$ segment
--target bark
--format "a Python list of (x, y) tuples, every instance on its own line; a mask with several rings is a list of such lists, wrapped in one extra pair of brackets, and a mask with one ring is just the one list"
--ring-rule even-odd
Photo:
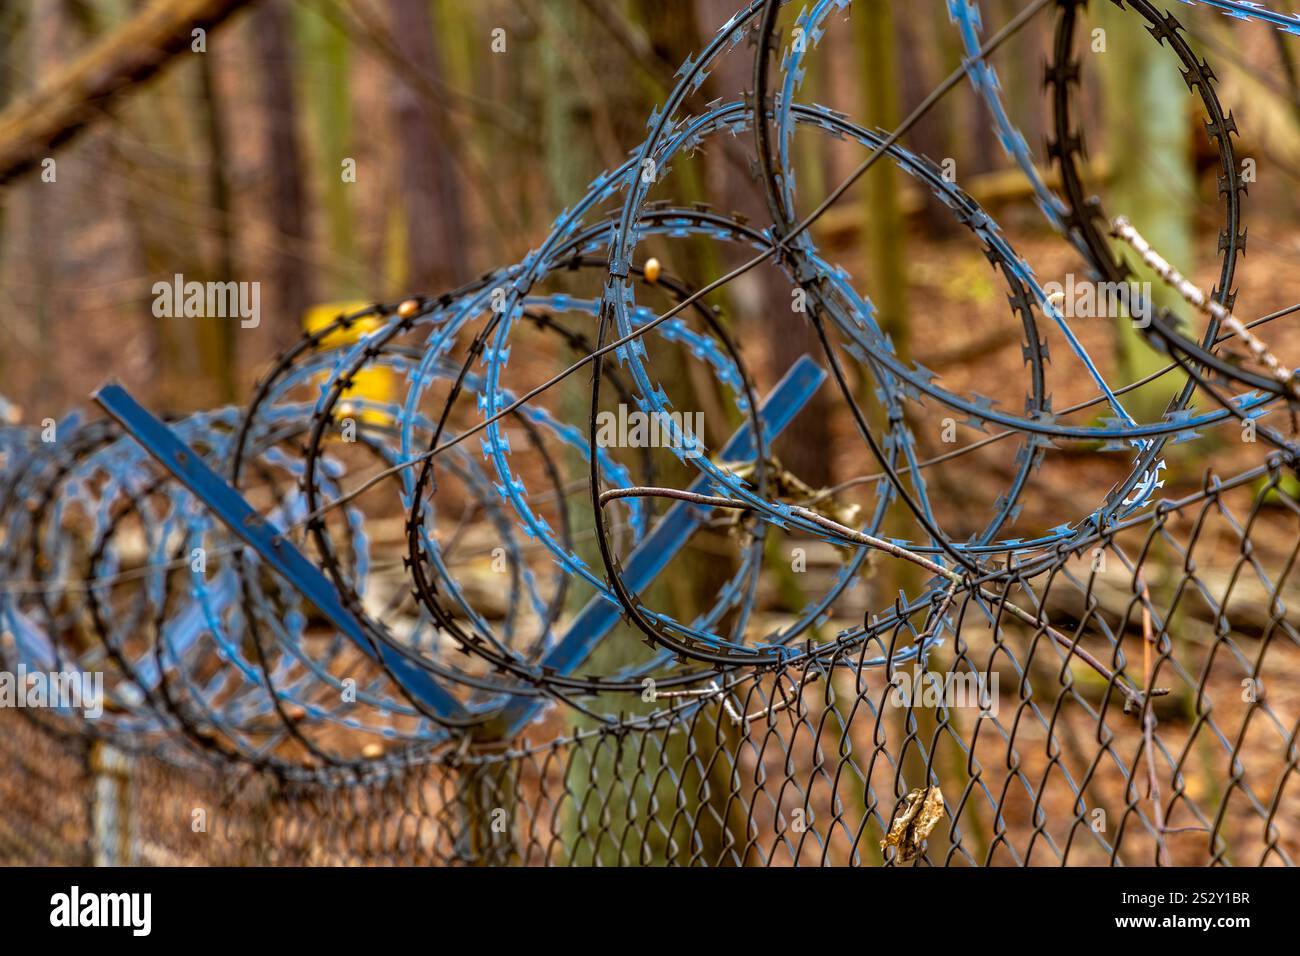
[[(1106, 130), (1114, 171), (1114, 186), (1102, 199), (1108, 216), (1125, 215), (1160, 254), (1186, 274), (1193, 272), (1192, 204), (1169, 199), (1197, 194), (1192, 159), (1192, 126), (1187, 111), (1187, 89), (1170, 56), (1163, 54), (1133, 12), (1104, 5), (1098, 10), (1098, 21), (1106, 30), (1106, 70), (1102, 71)], [(1163, 367), (1167, 359), (1152, 347), (1132, 322), (1123, 317), (1113, 317), (1122, 381), (1133, 381)], [(1140, 421), (1158, 417), (1183, 378), (1174, 374), (1123, 397), (1124, 406)], [(1179, 297), (1142, 265), (1133, 261), (1136, 280), (1151, 282), (1154, 302), (1188, 318), (1191, 313)]]
[[(215, 213), (217, 237), (216, 276), (219, 281), (235, 281), (236, 260), (234, 232), (232, 225), (231, 191), (228, 176), (228, 156), (222, 103), (211, 60), (205, 56), (198, 62), (205, 110), (205, 130), (208, 149), (209, 195)], [(223, 403), (235, 402), (237, 395), (237, 355), (235, 337), (237, 325), (226, 319), (208, 319), (203, 323), (201, 338), (204, 353), (200, 356), (206, 379), (215, 387), (219, 401)]]
[(259, 12), (252, 25), (260, 69), (261, 102), (264, 115), (265, 157), (269, 178), (267, 185), (268, 210), (275, 231), (275, 250), (270, 264), (277, 313), (277, 344), (287, 345), (295, 338), (304, 314), (312, 301), (310, 264), (302, 257), (309, 235), (302, 152), (297, 135), (296, 121), (298, 114), (293, 77), (294, 50), (288, 8), (279, 0), (270, 0)]
[[(729, 290), (733, 312), (757, 334), (747, 338), (767, 350), (769, 368), (767, 381), (775, 382), (802, 355), (822, 356), (816, 334), (807, 318), (791, 309), (791, 289), (785, 277), (772, 266), (764, 266), (739, 279)], [(830, 423), (828, 389), (820, 389), (773, 447), (783, 465), (815, 488), (830, 483)], [(771, 221), (761, 185), (740, 171), (749, 168), (753, 143), (720, 136), (708, 145), (719, 158), (713, 172), (719, 188), (712, 190), (721, 208), (742, 214), (760, 226)], [(722, 58), (712, 76), (713, 94), (734, 100), (753, 87), (752, 58), (743, 54), (747, 49)], [(702, 34), (709, 37), (736, 11), (730, 0), (702, 0), (700, 25)], [(724, 264), (730, 269), (752, 255), (751, 249), (724, 249)], [(822, 197), (804, 196), (804, 202), (814, 203)]]
[[(921, 101), (950, 71), (942, 70), (942, 53), (932, 34), (933, 29), (952, 29), (946, 24), (940, 24), (909, 16), (897, 17), (896, 28), (899, 47), (906, 59), (906, 67), (898, 71), (902, 97), (910, 108)], [(934, 108), (916, 124), (908, 137), (915, 150), (939, 163), (952, 156), (947, 115)], [(959, 228), (949, 208), (928, 188), (921, 191), (921, 220), (929, 236), (933, 238), (947, 238), (958, 234)]]
[[(448, 122), (403, 76), (396, 76), (393, 100), (408, 248), (410, 278), (415, 288), (428, 292), (438, 292), (469, 277), (466, 223), (461, 205), (460, 188)], [(427, 3), (405, 0), (389, 0), (395, 45), (412, 70), (432, 84), (440, 82), (441, 59), (434, 35), (431, 15)]]
[[(896, 351), (903, 360), (908, 357), (906, 313), (905, 234), (898, 198), (903, 175), (891, 160), (884, 159), (865, 175), (867, 238), (871, 282), (870, 289), (880, 316), (880, 326), (893, 338)], [(867, 125), (891, 131), (900, 121), (898, 85), (899, 74), (895, 66), (895, 38), (890, 0), (868, 0), (856, 16), (863, 59), (863, 101)]]
[(370, 287), (358, 254), (356, 219), (352, 203), (354, 186), (342, 179), (344, 158), (358, 159), (352, 152), (352, 112), (350, 76), (353, 42), (348, 35), (314, 8), (299, 7), (295, 11), (295, 45), (300, 54), (299, 62), (305, 66), (301, 73), (304, 107), (310, 118), (312, 133), (307, 142), (307, 161), (323, 171), (324, 233), (331, 259), (339, 265), (328, 279), (318, 281), (314, 290), (318, 296), (344, 300), (365, 298)]
[(0, 186), (13, 179), (72, 138), (111, 107), (116, 98), (163, 68), (174, 55), (191, 50), (192, 30), (214, 28), (251, 0), (157, 0), (54, 76), (50, 80), (0, 114)]

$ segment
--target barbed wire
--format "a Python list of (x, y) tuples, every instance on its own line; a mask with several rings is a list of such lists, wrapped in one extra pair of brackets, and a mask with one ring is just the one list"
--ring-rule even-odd
[[(430, 769), (521, 767), (562, 747), (578, 754), (632, 734), (692, 737), (701, 721), (743, 730), (717, 746), (736, 769), (758, 723), (795, 722), (777, 749), (793, 757), (811, 684), (827, 687), (820, 720), (833, 713), (847, 742), (859, 705), (878, 729), (884, 712), (873, 681), (945, 656), (952, 671), (988, 672), (1000, 653), (1019, 685), (1015, 720), (988, 722), (1006, 749), (1010, 781), (1032, 796), (1031, 845), (1041, 835), (1061, 861), (1088, 811), (1089, 782), (1104, 760), (1118, 764), (1126, 805), (1166, 862), (1175, 802), (1187, 803), (1216, 860), (1228, 854), (1225, 823), (1187, 796), (1183, 769), (1155, 718), (1158, 699), (1195, 687), (1194, 722), (1216, 736), (1235, 766), (1252, 713), (1263, 711), (1278, 733), (1282, 781), (1295, 767), (1296, 722), (1253, 700), (1234, 744), (1205, 703), (1209, 664), (1199, 680), (1169, 630), (1183, 588), (1199, 588), (1192, 547), (1169, 538), (1171, 515), (1218, 514), (1266, 593), (1267, 634), (1298, 644), (1280, 601), (1295, 543), (1252, 541), (1252, 524), (1266, 506), (1300, 512), (1282, 479), (1300, 453), (1290, 433), (1261, 419), (1292, 412), (1297, 389), (1290, 366), (1249, 329), (1294, 313), (1294, 305), (1245, 324), (1232, 317), (1238, 262), (1246, 244), (1235, 122), (1177, 19), (1142, 0), (1116, 2), (1176, 65), (1203, 114), (1219, 168), (1219, 273), (1199, 340), (1158, 309), (1143, 334), (1173, 362), (1133, 383), (1113, 385), (1062, 308), (994, 220), (939, 164), (900, 145), (907, 131), (964, 79), (980, 97), (1004, 151), (1029, 180), (1038, 209), (1100, 283), (1131, 284), (1134, 275), (1109, 243), (1110, 224), (1084, 178), (1078, 0), (1034, 0), (985, 41), (978, 3), (948, 0), (965, 59), (894, 131), (866, 129), (835, 109), (797, 100), (822, 38), (851, 0), (817, 0), (782, 27), (784, 2), (751, 0), (677, 71), (675, 88), (647, 119), (648, 136), (618, 168), (600, 174), (530, 255), (448, 293), (361, 308), (309, 333), (273, 361), (245, 406), (195, 413), (169, 426), (274, 527), (274, 545), (300, 550), (326, 577), (361, 637), (336, 631), (320, 608), (115, 422), (67, 417), (49, 442), (34, 428), (0, 430), (0, 655), (9, 669), (103, 673), (107, 705), (97, 720), (60, 715), (72, 732), (189, 769), (209, 759), (269, 770), (283, 783), (334, 790)], [(882, 159), (935, 198), (986, 257), (1024, 334), (1024, 411), (946, 385), (921, 363), (900, 354), (859, 283), (817, 247), (811, 226)], [(945, 712), (927, 745), (908, 706), (901, 751), (874, 744), (892, 772), (893, 807), (870, 795), (854, 832), (838, 806), (821, 847), (845, 840), (855, 861), (867, 825), (882, 830), (941, 783), (935, 752), (946, 732), (966, 763), (961, 801), (944, 789), (951, 854), (976, 863), (957, 823), (967, 799), (986, 802), (1000, 840), (1006, 801), (975, 772), (977, 741)], [(759, 266), (783, 277), (822, 348), (764, 397), (744, 358), (742, 332), (708, 297)], [(1040, 813), (1057, 751), (1034, 783), (1011, 758), (1021, 716), (1054, 741), (1053, 701), (1036, 697), (1029, 675), (1040, 638), (1055, 646), (1058, 695), (1092, 720), (1099, 749), (1064, 778), (1073, 825), (1052, 837)], [(1049, 187), (1004, 103), (992, 57), (1049, 7), (1055, 18), (1046, 85), (1059, 190)], [(828, 372), (864, 452), (861, 471), (827, 488), (811, 488), (779, 462), (772, 446)], [(749, 137), (768, 223), (666, 198), (674, 170), (721, 136)], [(1132, 455), (1126, 474), (1095, 501), (1026, 537), (1021, 513), (1057, 441)], [(1254, 464), (1177, 501), (1157, 500), (1171, 469), (1167, 448), (1238, 421), (1272, 448)], [(1018, 443), (999, 491), (969, 532), (973, 501), (955, 523), (926, 479), (926, 470), (1011, 437)], [(772, 627), (758, 620), (759, 597), (777, 539), (838, 550), (822, 591)], [(688, 540), (724, 521), (732, 556), (711, 597), (680, 620), (651, 586)], [(860, 145), (867, 158), (805, 216), (796, 193), (797, 136), (828, 136)], [(861, 623), (825, 635), (838, 602), (891, 558), (931, 575), (868, 607)], [(717, 245), (744, 262), (697, 288), (667, 273), (645, 247)], [(928, 459), (918, 455), (917, 426), (925, 400), (990, 436)], [(1133, 583), (1122, 620), (1095, 614), (1096, 569), (1078, 578), (1077, 560), (1090, 552), (1114, 555)], [(1187, 559), (1164, 608), (1121, 540), (1146, 536)], [(611, 445), (600, 433), (611, 398), (664, 428), (662, 444)], [(1053, 410), (1047, 341), (1059, 338), (1093, 397)], [(688, 428), (670, 393), (686, 395), (681, 381), (713, 393), (716, 412), (704, 431)], [(1163, 415), (1142, 421), (1123, 399), (1180, 369)], [(1226, 15), (1300, 33), (1300, 20), (1252, 4), (1205, 2)], [(1158, 657), (1132, 674), (1121, 645), (1132, 612)], [(636, 774), (674, 773), (679, 802), (695, 759), (663, 750)], [(754, 85), (704, 100), (727, 57), (744, 60)], [(1290, 853), (1273, 829), (1282, 782), (1271, 804), (1251, 798), (1269, 833), (1263, 855)], [(574, 360), (540, 385), (519, 385), (556, 353)], [(1081, 661), (1104, 686), (1100, 700), (1080, 692), (1072, 665)], [(1244, 526), (1221, 504), (1228, 494), (1254, 494)], [(921, 796), (902, 785), (909, 750), (921, 757)], [(1242, 338), (1266, 370), (1223, 354), (1220, 346)], [(1227, 596), (1203, 597), (1216, 607), (1215, 641), (1226, 644)], [(843, 754), (840, 765), (872, 790), (875, 771)], [(1111, 697), (1140, 720), (1112, 733)], [(840, 496), (867, 485), (875, 500), (856, 512)], [(1126, 765), (1115, 752), (1135, 732), (1139, 750)], [(1121, 842), (1089, 830), (1114, 861)], [(1139, 759), (1150, 793), (1131, 791)], [(982, 669), (973, 656), (980, 641), (994, 647)], [(589, 790), (608, 787), (591, 758)], [(1080, 422), (1077, 413), (1100, 405), (1108, 416)], [(491, 556), (487, 586), (476, 560)], [(566, 770), (565, 797), (581, 798)]]

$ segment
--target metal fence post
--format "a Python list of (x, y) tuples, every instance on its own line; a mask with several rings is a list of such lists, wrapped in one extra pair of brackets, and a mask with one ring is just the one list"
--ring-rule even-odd
[(459, 829), (455, 842), (455, 854), (458, 862), (474, 866), (501, 866), (519, 862), (520, 851), (515, 838), (518, 811), (516, 794), (511, 784), (511, 767), (506, 761), (470, 761), (461, 763), (453, 769), (460, 812)]
[(94, 866), (129, 866), (135, 863), (135, 842), (133, 838), (133, 809), (131, 772), (133, 761), (131, 757), (104, 741), (94, 741), (89, 749), (89, 762), (93, 785), (91, 789), (91, 861)]

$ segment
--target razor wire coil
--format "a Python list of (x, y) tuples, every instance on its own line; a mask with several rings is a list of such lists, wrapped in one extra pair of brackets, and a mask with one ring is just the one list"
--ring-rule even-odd
[[(281, 781), (336, 790), (438, 768), (513, 768), (636, 733), (647, 739), (691, 726), (810, 720), (802, 698), (820, 681), (822, 715), (847, 739), (852, 722), (832, 706), (837, 673), (861, 684), (944, 649), (955, 669), (979, 670), (970, 621), (985, 623), (1018, 680), (1016, 713), (1051, 736), (1054, 716), (1030, 689), (1030, 663), (1005, 648), (1010, 604), (1037, 640), (1060, 643), (1037, 593), (1062, 579), (1091, 599), (1095, 582), (1076, 577), (1076, 556), (1143, 532), (1160, 539), (1169, 520), (1259, 482), (1296, 512), (1279, 479), (1297, 461), (1295, 440), (1261, 418), (1291, 408), (1280, 382), (1222, 357), (1218, 323), (1193, 340), (1168, 312), (1154, 317), (1147, 335), (1188, 374), (1159, 420), (1137, 421), (999, 224), (930, 159), (828, 107), (797, 100), (819, 42), (851, 0), (817, 0), (792, 20), (804, 43), (781, 36), (782, 1), (751, 0), (678, 70), (676, 86), (647, 119), (647, 136), (623, 164), (598, 176), (527, 257), (446, 294), (344, 314), (278, 356), (244, 407), (196, 413), (171, 422), (173, 430), (319, 564), (374, 649), (387, 648), (455, 693), (463, 716), (432, 712), (389, 665), (365, 658), (341, 634), (323, 634), (312, 608), (113, 423), (70, 416), (49, 445), (28, 428), (0, 428), (1, 653), (5, 667), (105, 672), (110, 709), (101, 720), (40, 722), (188, 768), (209, 759), (272, 770)], [(1003, 285), (1029, 374), (1022, 413), (1000, 407), (992, 397), (946, 388), (926, 366), (900, 357), (858, 282), (818, 247), (799, 212), (795, 139), (830, 135), (879, 154), (937, 200), (976, 243)], [(941, 572), (828, 638), (821, 630), (876, 552), (775, 492), (783, 479), (737, 333), (678, 278), (646, 275), (643, 246), (700, 241), (764, 257), (807, 300), (821, 355), (877, 478), (872, 509), (851, 530), (877, 538), (900, 507), (924, 532), (920, 540), (887, 539)], [(1085, 182), (1076, 102), (1083, 65), (1073, 48), (1085, 4), (1058, 0), (1046, 81), (1059, 190), (1049, 187), (1004, 103), (976, 2), (947, 0), (970, 81), (1006, 154), (1029, 180), (1037, 209), (1102, 282), (1127, 283), (1132, 274), (1106, 238), (1106, 219)], [(626, 584), (621, 557), (650, 541), (660, 517), (644, 496), (596, 504), (600, 490), (653, 487), (664, 464), (739, 507), (736, 560), (709, 606), (681, 621)], [(996, 426), (1018, 440), (1009, 479), (965, 541), (944, 527), (907, 412), (927, 399), (981, 432)], [(1212, 297), (1229, 309), (1246, 233), (1233, 118), (1175, 16), (1143, 0), (1111, 0), (1174, 61), (1200, 107), (1219, 166), (1219, 276)], [(1123, 481), (1049, 530), (1019, 538), (1017, 521), (1054, 441), (1092, 442), (1133, 456)], [(1063, 689), (1098, 725), (1098, 755), (1082, 776), (1060, 769), (1074, 821), (1068, 837), (1050, 833), (1035, 804), (1031, 829), (1061, 861), (1088, 811), (1089, 779), (1109, 760), (1131, 790), (1136, 769), (1117, 758), (1106, 717), (1111, 695), (1141, 697), (1144, 713), (1156, 706), (1122, 651), (1122, 628), (1081, 612), (1097, 626), (1109, 678), (1101, 704)], [(722, 135), (749, 141), (769, 223), (659, 196), (672, 171)], [(846, 552), (827, 587), (773, 631), (759, 636), (754, 617), (769, 535), (792, 535)], [(1265, 462), (1174, 503), (1156, 498), (1171, 467), (1166, 448), (1231, 421), (1253, 421), (1272, 450)], [(749, 461), (729, 463), (681, 428), (656, 363), (684, 361), (713, 382), (754, 443)], [(650, 645), (639, 661), (600, 668), (550, 666), (575, 592), (607, 604)], [(593, 362), (580, 410), (524, 402), (509, 360), (538, 340)], [(648, 452), (619, 457), (598, 441), (597, 413), (610, 390), (622, 404), (667, 424), (672, 464)], [(500, 614), (482, 612), (451, 560), (464, 527), (489, 527), (505, 571)], [(1047, 331), (1063, 340), (1110, 417), (1079, 425), (1051, 407)], [(842, 841), (859, 862), (864, 827), (889, 828), (901, 794), (870, 794), (856, 832), (833, 801), (830, 828), (814, 831), (824, 854)], [(1249, 552), (1249, 524), (1235, 524), (1245, 566), (1271, 587), (1267, 633), (1298, 643), (1273, 581)], [(752, 58), (753, 86), (701, 102), (725, 57)], [(1224, 15), (1300, 34), (1300, 20), (1253, 4), (1205, 1)], [(1004, 799), (975, 772), (961, 797), (991, 809), (997, 844)], [(1012, 757), (1015, 724), (991, 721), (1008, 748), (1007, 786), (1042, 795)], [(1144, 559), (1123, 555), (1138, 606), (1163, 634), (1165, 616), (1137, 588)], [(359, 397), (356, 384), (377, 372), (405, 384), (404, 395)], [(1283, 785), (1272, 805), (1252, 800), (1268, 834), (1264, 855), (1287, 856), (1273, 827)], [(530, 715), (528, 744), (501, 734), (501, 715), (515, 705)], [(1284, 778), (1296, 767), (1295, 728), (1260, 705), (1284, 743)], [(884, 418), (874, 424), (844, 370), (869, 381)], [(626, 709), (650, 680), (670, 703), (631, 715)], [(950, 816), (950, 854), (975, 863), (957, 813)], [(1186, 686), (1206, 687), (1168, 647), (1158, 658)], [(1200, 708), (1196, 717), (1230, 754), (1235, 774), (1239, 746)], [(932, 782), (939, 728), (933, 742), (909, 738)], [(590, 479), (574, 492), (564, 481), (564, 462), (580, 461)], [(1153, 821), (1132, 793), (1126, 810), (1150, 833)], [(446, 532), (446, 502), (466, 502), (456, 531)], [(658, 772), (683, 775), (695, 756), (676, 764), (661, 751)], [(360, 497), (345, 484), (378, 473), (386, 477)], [(1169, 543), (1193, 582), (1192, 546)], [(862, 693), (863, 721), (882, 721), (880, 704)], [(1177, 782), (1185, 761), (1156, 741)], [(666, 321), (648, 303), (660, 298), (683, 310)], [(1122, 839), (1090, 834), (1114, 861)], [(874, 781), (872, 771), (842, 760), (837, 771)], [(589, 723), (579, 731), (550, 719), (556, 710)], [(971, 766), (977, 745), (949, 733)], [(1222, 828), (1192, 800), (1198, 827)], [(728, 846), (721, 857), (742, 862), (750, 851)], [(583, 555), (582, 528), (601, 558)], [(883, 754), (900, 777), (904, 755)], [(402, 528), (379, 530), (396, 511)]]

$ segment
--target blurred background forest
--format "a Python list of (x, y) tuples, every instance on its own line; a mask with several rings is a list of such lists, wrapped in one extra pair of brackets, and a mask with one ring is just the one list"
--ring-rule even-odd
[[(438, 293), (501, 263), (516, 261), (544, 237), (554, 217), (643, 138), (645, 118), (670, 87), (675, 69), (734, 12), (735, 0), (272, 0), (196, 4), (187, 0), (156, 8), (221, 10), (199, 53), (186, 41), (154, 77), (94, 104), (83, 134), (59, 149), (22, 141), (29, 163), (53, 156), (57, 182), (47, 182), (39, 165), (5, 173), (0, 230), (0, 383), (28, 421), (62, 414), (110, 372), (172, 412), (205, 407), (242, 397), (274, 351), (294, 341), (313, 306)], [(1107, 208), (1142, 221), (1176, 264), (1213, 266), (1215, 174), (1198, 115), (1172, 63), (1124, 12), (1094, 3), (1093, 22), (1110, 29), (1109, 49), (1085, 62), (1081, 120), (1088, 145), (1088, 182), (1106, 189)], [(815, 235), (869, 289), (906, 350), (906, 328), (941, 331), (926, 357), (943, 369), (1017, 347), (1005, 313), (982, 327), (946, 320), (1000, 299), (976, 246), (958, 235), (945, 209), (883, 168), (816, 226)], [(1210, 51), (1245, 138), (1238, 155), (1258, 157), (1260, 173), (1249, 203), (1252, 259), (1278, 271), (1293, 261), (1297, 135), (1294, 52), (1279, 33), (1180, 8), (1195, 44)], [(865, 125), (892, 125), (960, 61), (960, 43), (943, 3), (856, 3), (854, 17), (822, 38), (802, 96), (844, 110)], [(1071, 267), (1056, 243), (1038, 248), (1047, 233), (974, 93), (965, 84), (940, 103), (906, 140), (912, 150), (955, 162), (959, 183), (1001, 221), (1045, 280)], [(0, 5), (0, 107), (19, 120), (25, 97), (51, 84), (148, 6), (128, 0), (5, 0)], [(256, 330), (217, 320), (155, 319), (150, 310), (153, 282), (176, 275), (261, 282), (263, 322)], [(1010, 111), (1043, 161), (1050, 106), (1041, 86), (1053, 21), (1040, 15), (995, 60)], [(687, 197), (758, 217), (763, 200), (748, 174), (748, 142), (711, 144)], [(809, 137), (800, 167), (802, 195), (819, 197), (853, 168), (861, 148), (825, 137)], [(718, 297), (731, 321), (764, 320), (766, 287), (748, 277)], [(796, 329), (768, 342), (781, 366), (811, 343)], [(708, 260), (678, 257), (666, 266), (690, 282), (704, 281)], [(1187, 109), (1140, 110), (1143, 91), (1167, 94)], [(991, 28), (1019, 9), (1015, 0), (983, 4)], [(714, 77), (718, 95), (751, 85), (740, 75)], [(9, 157), (27, 129), (11, 121), (4, 129)], [(764, 345), (752, 335), (745, 343), (753, 362)]]

